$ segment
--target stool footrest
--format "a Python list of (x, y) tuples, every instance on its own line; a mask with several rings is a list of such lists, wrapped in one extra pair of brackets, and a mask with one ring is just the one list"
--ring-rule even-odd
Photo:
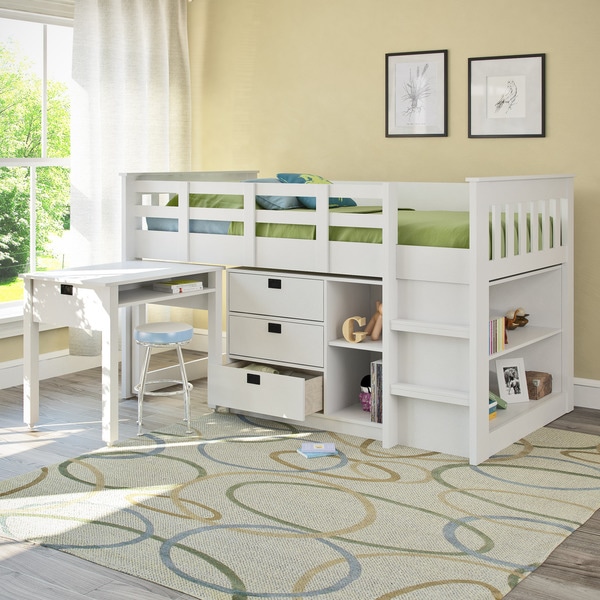
[[(154, 380), (146, 382), (146, 385), (161, 384), (165, 384), (178, 385), (183, 387), (177, 390), (169, 391), (149, 391), (145, 390), (143, 395), (150, 396), (168, 396), (180, 394), (184, 394), (186, 390), (181, 380), (162, 379), (158, 380)], [(189, 393), (193, 388), (193, 384), (187, 381), (187, 390)], [(134, 391), (139, 394), (141, 386), (139, 383), (138, 385), (134, 386)]]

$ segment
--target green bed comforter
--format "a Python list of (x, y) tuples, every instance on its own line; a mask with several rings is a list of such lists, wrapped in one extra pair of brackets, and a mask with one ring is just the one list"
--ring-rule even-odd
[[(398, 213), (398, 244), (408, 245), (465, 248), (469, 248), (469, 213), (460, 211), (417, 211), (410, 209), (400, 209)], [(315, 226), (309, 225), (258, 223), (256, 227), (256, 236), (261, 237), (268, 237), (302, 239), (315, 239)], [(382, 233), (379, 228), (347, 227), (331, 226), (329, 230), (329, 241), (373, 243), (382, 243)], [(361, 214), (382, 212), (380, 207), (362, 206), (332, 208), (338, 213), (356, 213)], [(243, 235), (243, 223), (231, 222), (228, 233), (235, 235)], [(305, 209), (296, 209), (301, 212)]]

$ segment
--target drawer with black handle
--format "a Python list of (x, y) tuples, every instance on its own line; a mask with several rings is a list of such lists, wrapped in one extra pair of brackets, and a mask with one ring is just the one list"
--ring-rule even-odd
[(211, 394), (208, 404), (247, 412), (295, 420), (303, 421), (306, 415), (321, 411), (323, 407), (323, 378), (321, 374), (301, 371), (295, 369), (289, 370), (278, 368), (271, 372), (253, 369), (252, 364), (244, 361), (238, 361), (223, 366), (217, 365), (210, 366)]
[(261, 317), (236, 315), (230, 314), (228, 324), (229, 355), (236, 358), (248, 358), (254, 360), (267, 360), (283, 363), (322, 368), (324, 364), (324, 331), (322, 325), (292, 321), (270, 319)]
[(324, 321), (324, 285), (323, 280), (292, 276), (275, 273), (271, 274), (238, 272), (230, 272), (228, 285), (229, 307), (230, 312), (275, 316), (285, 318), (318, 321)]

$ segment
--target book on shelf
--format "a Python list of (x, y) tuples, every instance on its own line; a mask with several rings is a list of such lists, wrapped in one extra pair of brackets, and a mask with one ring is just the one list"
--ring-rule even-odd
[(314, 458), (326, 456), (334, 456), (339, 455), (334, 443), (308, 442), (302, 442), (301, 448), (297, 448), (297, 452), (306, 458)]
[(505, 348), (508, 340), (506, 331), (505, 318), (503, 315), (490, 318), (489, 323), (488, 339), (489, 343), (489, 354), (491, 355), (503, 351)]
[(157, 291), (175, 294), (201, 290), (203, 289), (203, 282), (198, 280), (190, 279), (171, 279), (153, 283), (153, 289)]
[(370, 363), (371, 389), (371, 422), (382, 423), (382, 398), (383, 392), (382, 369), (382, 360), (377, 360)]
[(507, 407), (507, 402), (504, 400), (498, 395), (490, 390), (489, 393), (489, 402), (495, 402), (498, 409), (506, 409)]

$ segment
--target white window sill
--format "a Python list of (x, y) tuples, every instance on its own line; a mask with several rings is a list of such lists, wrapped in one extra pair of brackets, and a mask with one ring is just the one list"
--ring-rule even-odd
[[(22, 301), (0, 304), (0, 340), (7, 338), (19, 336), (23, 335), (23, 305)], [(57, 326), (52, 324), (40, 323), (40, 330), (44, 331), (57, 328)]]
[(16, 301), (14, 302), (8, 302), (0, 304), (0, 339), (22, 335), (23, 331), (23, 301)]

